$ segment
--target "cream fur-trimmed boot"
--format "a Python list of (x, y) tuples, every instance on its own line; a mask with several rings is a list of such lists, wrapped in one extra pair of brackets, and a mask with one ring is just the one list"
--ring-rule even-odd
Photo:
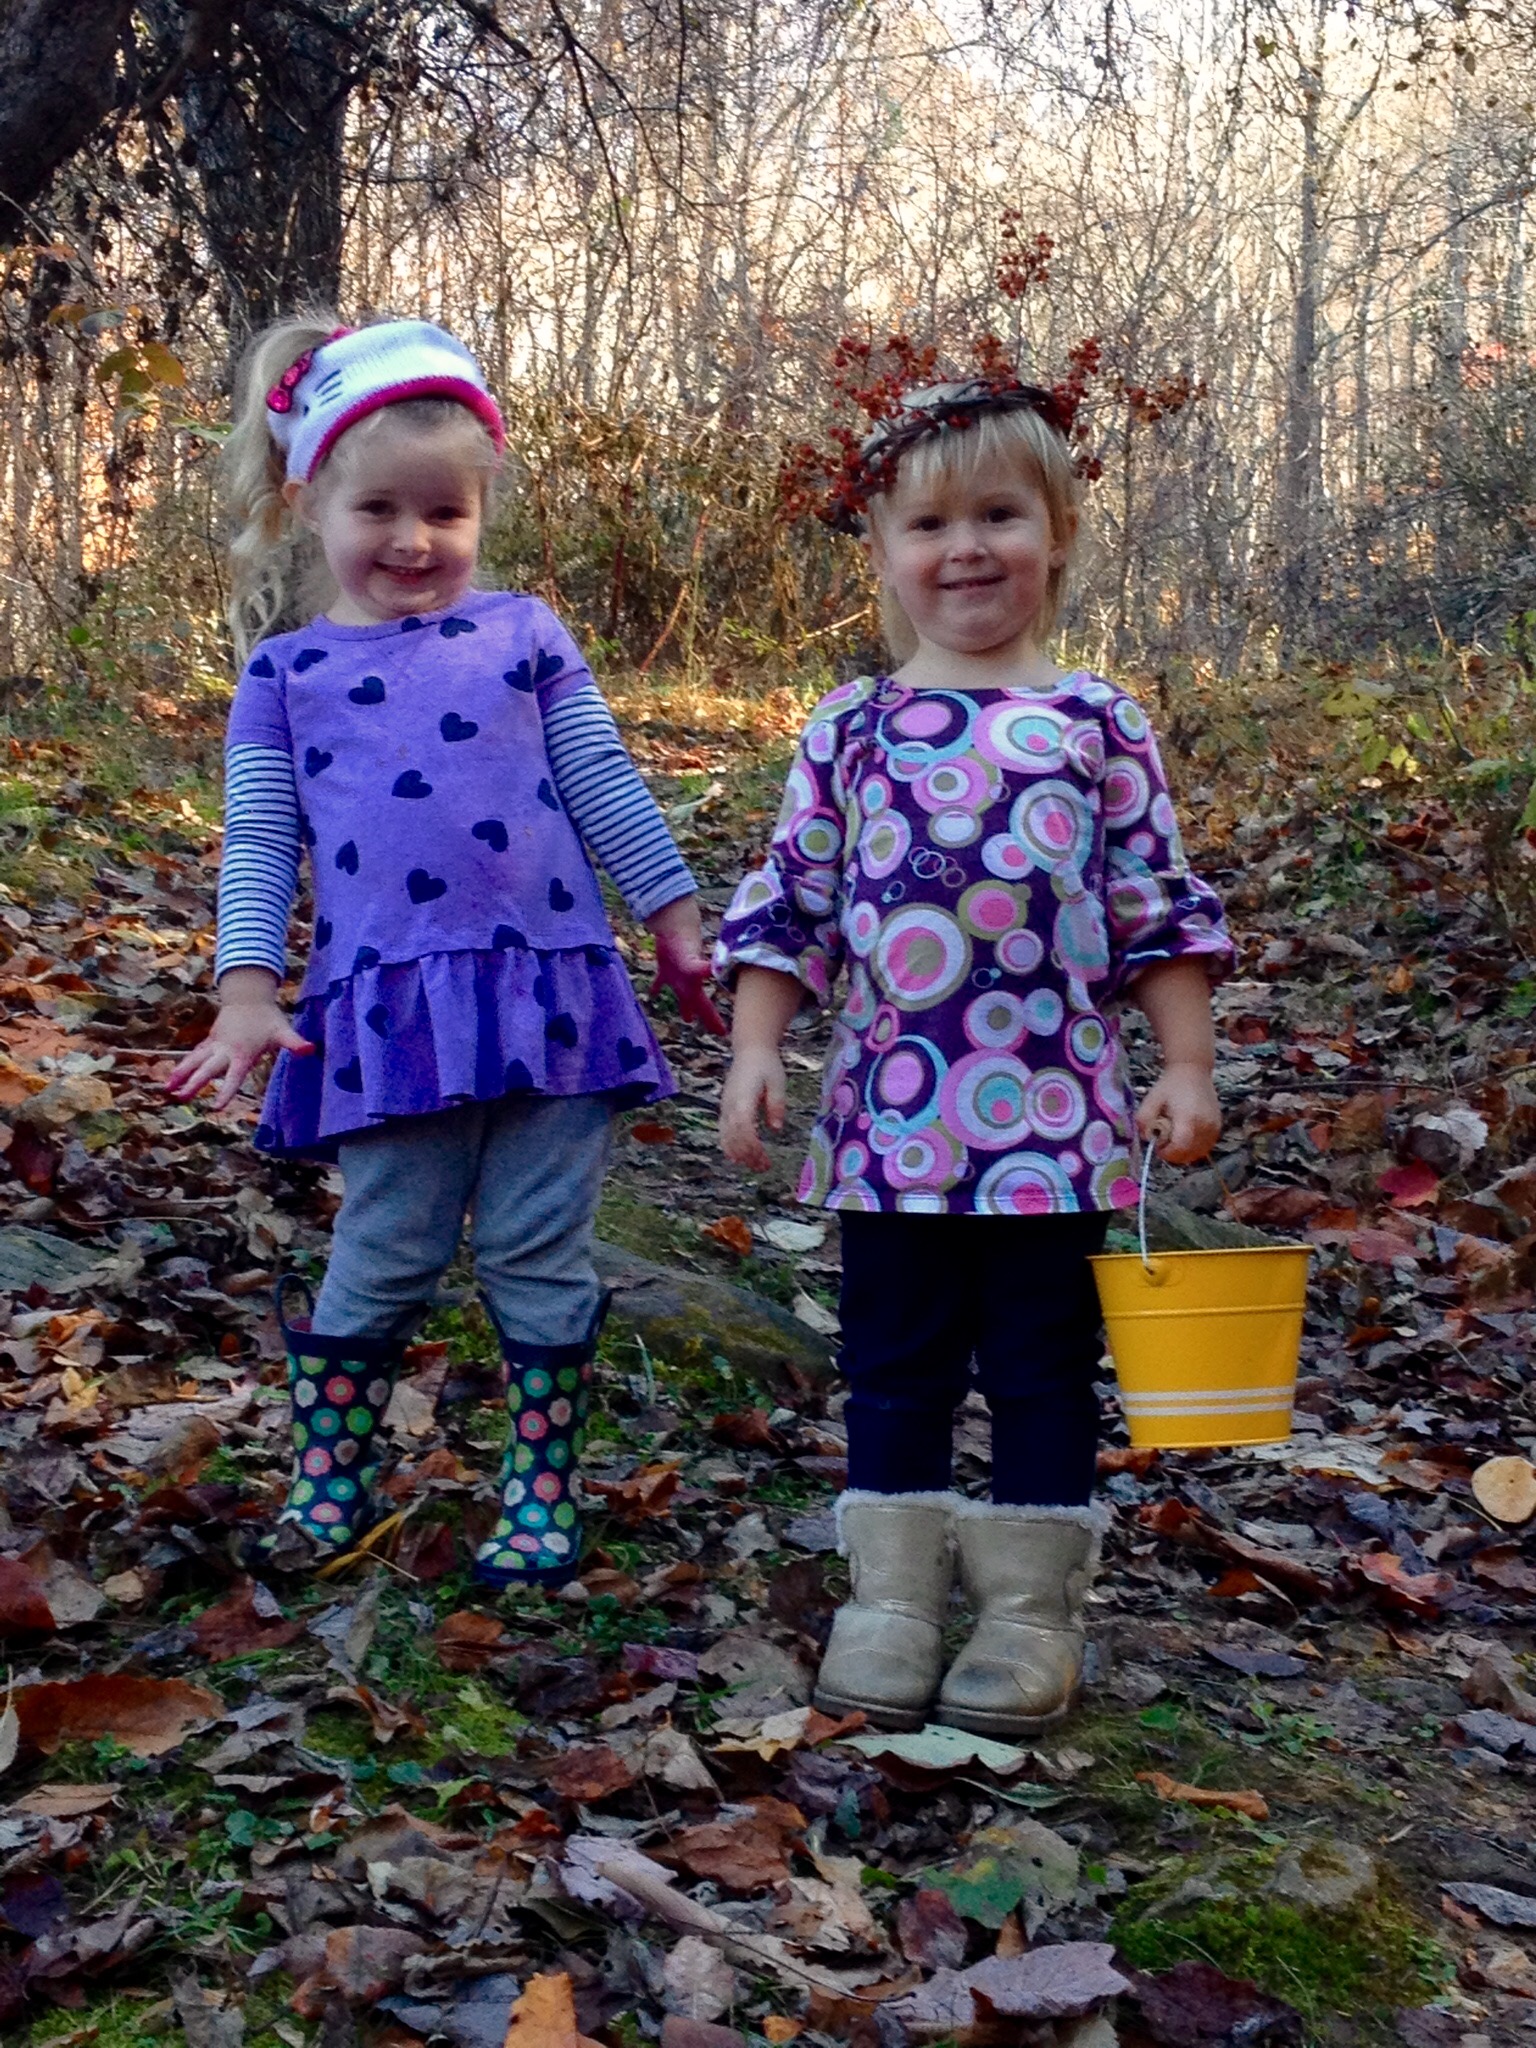
[(859, 1490), (842, 1493), (836, 1507), (839, 1547), (851, 1566), (851, 1597), (836, 1615), (813, 1699), (819, 1711), (839, 1715), (862, 1709), (877, 1726), (903, 1731), (923, 1726), (942, 1670), (941, 1634), (953, 1578), (951, 1519), (956, 1497), (946, 1492), (883, 1494)]
[(1109, 1519), (1101, 1508), (1017, 1505), (957, 1500), (953, 1523), (963, 1583), (978, 1615), (976, 1629), (944, 1678), (937, 1716), (941, 1722), (975, 1733), (1007, 1739), (1030, 1735), (1064, 1717), (1074, 1703), (1081, 1675), (1085, 1638), (1082, 1612)]

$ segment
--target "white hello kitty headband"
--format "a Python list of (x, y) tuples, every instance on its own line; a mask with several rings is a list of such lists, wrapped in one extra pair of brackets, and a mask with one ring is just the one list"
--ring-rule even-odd
[(396, 320), (354, 329), (338, 328), (324, 342), (298, 356), (266, 396), (268, 427), (285, 456), (288, 480), (309, 483), (341, 433), (367, 415), (389, 405), (413, 398), (445, 398), (466, 406), (487, 429), (499, 454), (505, 445), (505, 425), (473, 355), (456, 338), (429, 322)]

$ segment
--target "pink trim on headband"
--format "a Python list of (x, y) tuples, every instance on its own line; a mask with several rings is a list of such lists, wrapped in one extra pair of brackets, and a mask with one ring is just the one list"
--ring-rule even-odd
[(372, 412), (415, 398), (440, 397), (460, 403), (472, 412), (488, 430), (498, 455), (504, 450), (506, 437), (503, 419), (493, 399), (471, 382), (448, 376), (431, 376), (406, 380), (374, 391), (354, 402), (330, 424), (319, 443), (303, 481), (309, 482), (342, 433)]

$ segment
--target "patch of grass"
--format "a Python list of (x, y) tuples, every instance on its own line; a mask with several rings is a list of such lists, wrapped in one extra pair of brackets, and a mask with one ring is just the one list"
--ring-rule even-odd
[(525, 1716), (495, 1698), (481, 1681), (471, 1679), (459, 1685), (448, 1703), (432, 1715), (430, 1736), (422, 1746), (434, 1763), (445, 1754), (454, 1753), (468, 1757), (500, 1757), (515, 1753), (520, 1732), (526, 1725)]
[(1232, 1977), (1250, 1980), (1296, 2007), (1312, 2030), (1337, 2017), (1383, 2016), (1394, 2007), (1426, 2004), (1454, 1974), (1454, 1963), (1412, 1912), (1397, 1898), (1384, 1892), (1350, 1909), (1316, 1912), (1261, 1894), (1195, 1901), (1174, 1909), (1169, 1918), (1147, 1911), (1143, 1887), (1131, 1891), (1110, 1931), (1123, 1956), (1138, 1968), (1155, 1974), (1189, 1958), (1211, 1962)]
[(681, 1256), (698, 1253), (697, 1229), (619, 1188), (610, 1180), (605, 1188), (597, 1214), (597, 1236), (636, 1256), (665, 1264)]

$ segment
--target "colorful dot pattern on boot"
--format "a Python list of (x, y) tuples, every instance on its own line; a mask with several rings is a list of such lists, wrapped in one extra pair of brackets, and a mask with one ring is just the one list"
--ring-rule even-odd
[[(344, 1548), (360, 1534), (369, 1510), (369, 1497), (381, 1465), (380, 1426), (392, 1392), (393, 1372), (362, 1359), (337, 1363), (335, 1356), (315, 1356), (303, 1350), (303, 1337), (296, 1337), (288, 1359), (294, 1463), (289, 1492), (278, 1521), (297, 1524), (326, 1548)], [(330, 1340), (326, 1347), (333, 1355), (339, 1340)]]
[(482, 1579), (535, 1583), (571, 1576), (578, 1559), (582, 1536), (579, 1511), (573, 1492), (575, 1469), (583, 1444), (593, 1370), (590, 1358), (578, 1364), (533, 1363), (511, 1358), (507, 1396), (510, 1426), (508, 1449), (500, 1477), (501, 1513), (488, 1540), (476, 1555), (476, 1572)]

